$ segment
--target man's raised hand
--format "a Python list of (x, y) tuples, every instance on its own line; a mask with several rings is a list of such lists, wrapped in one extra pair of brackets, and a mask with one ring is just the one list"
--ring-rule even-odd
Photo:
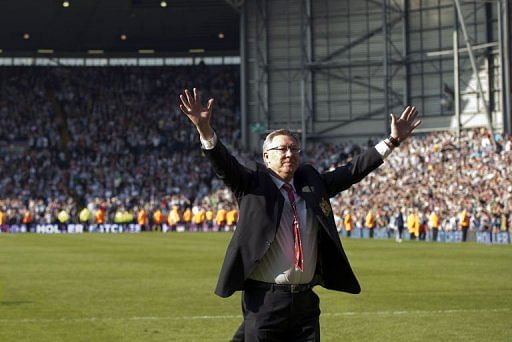
[(401, 142), (411, 135), (414, 129), (421, 124), (421, 120), (416, 119), (417, 114), (416, 107), (412, 106), (407, 106), (398, 120), (393, 113), (390, 114), (391, 118), (391, 136)]
[(199, 91), (195, 88), (193, 88), (193, 94), (187, 89), (184, 90), (184, 94), (180, 94), (181, 105), (179, 105), (180, 109), (191, 121), (196, 127), (199, 132), (203, 138), (207, 139), (213, 136), (213, 131), (210, 125), (210, 121), (212, 112), (214, 105), (214, 99), (212, 98), (209, 99), (206, 107), (203, 107), (201, 103), (201, 96)]

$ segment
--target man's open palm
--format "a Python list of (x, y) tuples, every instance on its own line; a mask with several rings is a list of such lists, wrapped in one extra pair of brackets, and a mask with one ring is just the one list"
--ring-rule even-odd
[(201, 103), (201, 96), (199, 91), (195, 88), (193, 88), (193, 95), (186, 89), (183, 94), (180, 95), (181, 102), (180, 107), (181, 111), (190, 119), (195, 126), (199, 128), (209, 124), (214, 104), (214, 98), (209, 99), (206, 107), (203, 107)]

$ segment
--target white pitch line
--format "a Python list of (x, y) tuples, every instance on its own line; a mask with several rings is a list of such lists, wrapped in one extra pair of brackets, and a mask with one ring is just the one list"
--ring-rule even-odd
[(352, 312), (330, 313), (323, 313), (320, 315), (327, 316), (338, 316), (361, 315), (411, 315), (418, 314), (416, 315), (427, 314), (439, 314), (462, 313), (470, 313), (493, 312), (508, 312), (512, 310), (509, 308), (502, 308), (498, 309), (458, 309), (436, 310), (430, 310), (392, 311), (361, 312)]
[[(242, 319), (242, 315), (204, 315), (200, 316), (165, 316), (125, 317), (127, 318), (120, 317), (116, 318), (112, 317), (95, 317), (67, 318), (67, 317), (51, 319), (0, 319), (0, 323), (41, 323), (92, 322), (96, 321), (100, 322), (107, 321), (146, 321), (169, 320), (173, 321), (186, 320), (206, 320), (229, 319)], [(479, 313), (488, 312), (493, 313), (510, 312), (511, 308), (506, 308), (494, 309), (490, 308), (488, 309), (457, 309), (435, 310), (414, 310), (410, 311), (406, 310), (398, 311), (386, 311), (364, 312), (330, 312), (322, 313), (320, 317), (333, 316), (356, 316), (379, 315), (385, 316), (402, 315), (414, 315), (437, 314), (468, 313)]]

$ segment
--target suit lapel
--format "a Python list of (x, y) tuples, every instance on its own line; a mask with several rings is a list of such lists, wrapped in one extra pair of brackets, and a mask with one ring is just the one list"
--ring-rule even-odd
[(294, 185), (298, 195), (305, 200), (307, 208), (310, 208), (314, 213), (317, 220), (333, 241), (339, 241), (338, 233), (332, 217), (332, 209), (330, 205), (328, 197), (322, 193), (320, 184), (316, 185), (311, 181), (308, 180), (304, 172), (299, 168), (298, 172), (294, 175)]
[(265, 172), (263, 188), (267, 190), (267, 194), (269, 197), (269, 203), (274, 203), (273, 213), (274, 213), (275, 228), (277, 232), (279, 226), (282, 213), (284, 205), (284, 198), (274, 182), (271, 177), (269, 171), (265, 168)]
[(320, 203), (326, 202), (326, 199), (323, 199), (321, 194), (312, 184), (307, 184), (304, 176), (302, 172), (297, 172), (294, 176), (294, 186), (298, 195), (303, 198), (306, 203), (306, 207), (312, 210), (320, 223), (327, 229), (329, 225), (327, 220), (328, 216), (321, 210)]

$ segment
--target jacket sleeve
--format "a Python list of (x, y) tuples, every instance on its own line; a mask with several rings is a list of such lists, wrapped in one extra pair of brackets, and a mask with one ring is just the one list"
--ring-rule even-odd
[(237, 159), (229, 152), (219, 138), (214, 148), (209, 150), (203, 149), (204, 153), (211, 163), (214, 171), (217, 176), (224, 181), (225, 184), (234, 192), (237, 197), (245, 191), (249, 185), (252, 178), (253, 171), (239, 163)]

